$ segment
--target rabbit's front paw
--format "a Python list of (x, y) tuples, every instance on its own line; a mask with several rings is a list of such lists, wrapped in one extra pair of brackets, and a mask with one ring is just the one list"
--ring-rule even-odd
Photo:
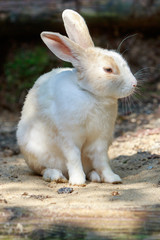
[(103, 182), (114, 183), (112, 184), (122, 183), (122, 181), (120, 177), (119, 176), (119, 175), (113, 173), (111, 174), (112, 173), (108, 174), (107, 175), (103, 177)]
[(88, 180), (90, 180), (92, 182), (101, 182), (101, 180), (99, 175), (95, 170), (91, 170), (93, 171), (89, 172), (87, 176)]
[(58, 169), (45, 169), (43, 172), (43, 179), (48, 182), (53, 181), (57, 182), (58, 183), (64, 183), (68, 181), (64, 176), (62, 173), (63, 172)]
[(83, 185), (85, 183), (86, 179), (85, 178), (85, 174), (83, 173), (74, 173), (76, 174), (72, 174), (69, 179), (69, 183), (73, 185)]

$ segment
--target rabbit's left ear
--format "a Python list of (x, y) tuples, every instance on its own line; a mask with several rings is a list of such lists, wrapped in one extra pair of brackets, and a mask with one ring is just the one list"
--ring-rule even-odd
[(64, 23), (65, 28), (69, 38), (73, 41), (80, 45), (81, 46), (85, 48), (92, 47), (94, 47), (94, 44), (90, 35), (89, 32), (88, 28), (83, 18), (76, 12), (72, 10), (68, 9), (67, 9), (63, 11), (62, 16)]

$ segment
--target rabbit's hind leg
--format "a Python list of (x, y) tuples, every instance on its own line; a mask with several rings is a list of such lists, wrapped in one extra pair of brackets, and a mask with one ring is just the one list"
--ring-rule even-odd
[(101, 182), (101, 180), (99, 174), (94, 170), (90, 171), (87, 175), (87, 179), (92, 182)]
[(64, 183), (68, 182), (68, 181), (64, 175), (63, 175), (61, 170), (57, 169), (45, 168), (47, 169), (45, 169), (42, 171), (43, 179), (48, 182), (53, 181), (55, 181), (57, 183)]

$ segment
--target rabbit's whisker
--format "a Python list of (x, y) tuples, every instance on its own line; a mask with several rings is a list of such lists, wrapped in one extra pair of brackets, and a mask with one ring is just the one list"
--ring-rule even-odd
[(128, 39), (137, 35), (137, 32), (136, 34), (130, 35), (123, 39), (120, 43), (117, 49), (117, 52), (121, 53), (120, 52), (121, 47), (125, 40), (126, 41)]

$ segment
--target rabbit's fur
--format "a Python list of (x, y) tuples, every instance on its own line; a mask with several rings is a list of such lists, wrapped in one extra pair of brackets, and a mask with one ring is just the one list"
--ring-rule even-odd
[(44, 32), (40, 36), (53, 53), (61, 59), (72, 63), (74, 68), (53, 69), (52, 71), (41, 76), (36, 82), (28, 94), (22, 112), (21, 120), (18, 125), (17, 135), (18, 143), (28, 165), (32, 169), (39, 174), (42, 174), (44, 179), (48, 181), (66, 182), (68, 178), (71, 184), (84, 184), (87, 178), (92, 181), (113, 183), (121, 181), (120, 177), (112, 171), (109, 165), (107, 152), (112, 140), (113, 131), (117, 113), (117, 99), (130, 95), (134, 90), (137, 83), (126, 62), (118, 52), (95, 48), (86, 25), (83, 18), (77, 13), (71, 10), (65, 10), (62, 16), (69, 38), (63, 36), (58, 33)]

